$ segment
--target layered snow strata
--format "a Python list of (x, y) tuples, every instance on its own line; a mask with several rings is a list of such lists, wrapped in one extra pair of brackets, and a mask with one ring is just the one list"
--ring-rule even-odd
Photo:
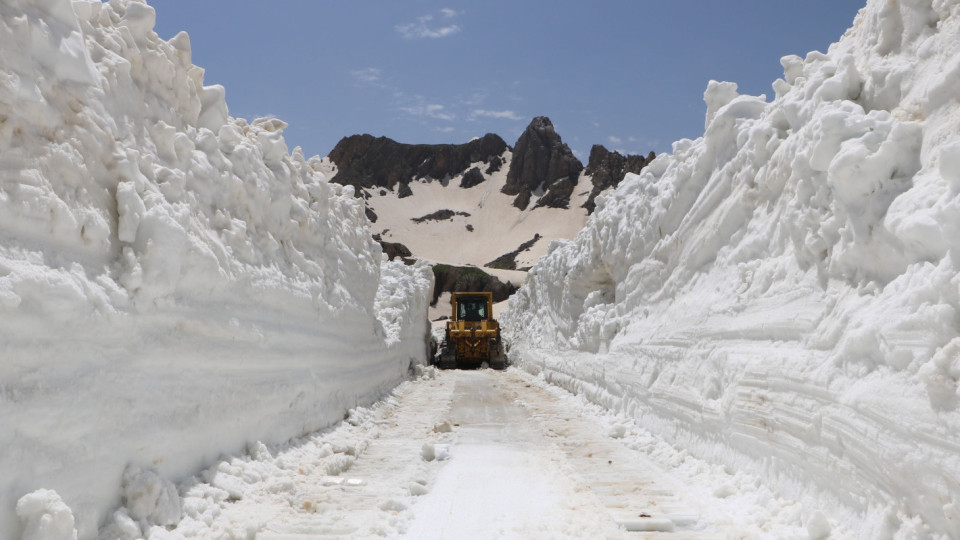
[[(960, 108), (956, 83), (960, 68), (960, 5), (947, 1), (891, 2), (876, 0), (862, 9), (847, 34), (827, 52), (782, 59), (785, 76), (774, 83), (775, 99), (739, 95), (734, 84), (711, 82), (705, 94), (707, 117), (703, 138), (675, 142), (672, 155), (661, 155), (638, 176), (632, 174), (615, 191), (599, 198), (597, 210), (574, 242), (555, 242), (502, 317), (512, 342), (512, 359), (608, 407), (627, 412), (662, 437), (707, 459), (760, 471), (786, 495), (804, 501), (807, 514), (843, 523), (862, 538), (960, 536), (960, 392), (960, 227)], [(808, 530), (824, 531), (824, 519), (811, 519)]]
[[(81, 539), (93, 538), (104, 515), (122, 502), (121, 486), (155, 485), (136, 475), (123, 481), (128, 464), (166, 479), (179, 479), (256, 439), (275, 443), (338, 421), (347, 408), (374, 400), (405, 377), (411, 362), (423, 356), (426, 308), (433, 277), (427, 268), (382, 263), (380, 250), (367, 231), (362, 205), (350, 189), (329, 184), (318, 170), (320, 160), (287, 149), (281, 133), (286, 124), (276, 119), (241, 120), (229, 117), (223, 87), (203, 85), (203, 70), (192, 64), (189, 39), (184, 32), (165, 42), (153, 32), (154, 9), (135, 0), (5, 0), (0, 8), (0, 315), (0, 448), (4, 448), (0, 466), (0, 538), (33, 535), (46, 512), (57, 531), (74, 520)], [(161, 513), (130, 514), (147, 524), (168, 522), (175, 506), (169, 500)]]

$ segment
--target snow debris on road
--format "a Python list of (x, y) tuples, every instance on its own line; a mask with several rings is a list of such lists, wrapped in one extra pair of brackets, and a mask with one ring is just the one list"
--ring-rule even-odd
[[(131, 535), (124, 532), (124, 524), (133, 514), (130, 501), (114, 515), (114, 522), (101, 532), (100, 538), (115, 540), (165, 539), (255, 538), (259, 540), (305, 537), (340, 538), (379, 538), (403, 533), (410, 517), (411, 499), (428, 493), (438, 468), (443, 467), (440, 448), (445, 454), (454, 434), (434, 431), (433, 426), (443, 423), (454, 382), (451, 378), (437, 377), (435, 368), (426, 368), (421, 379), (401, 383), (388, 398), (371, 406), (352, 409), (344, 421), (327, 430), (280, 445), (253, 444), (245, 455), (224, 460), (180, 486), (183, 513), (173, 527), (148, 527)], [(421, 459), (421, 448), (437, 449), (437, 460)]]
[[(960, 197), (960, 81), (960, 8), (954, 1), (896, 2), (870, 0), (843, 37), (826, 52), (781, 58), (785, 76), (773, 83), (774, 99), (739, 94), (734, 83), (710, 82), (704, 95), (707, 111), (703, 137), (683, 141), (597, 200), (597, 210), (574, 241), (555, 241), (501, 317), (515, 364), (625, 416), (707, 462), (736, 471), (757, 471), (772, 494), (798, 501), (801, 520), (812, 538), (846, 528), (854, 538), (960, 538)], [(736, 487), (720, 485), (715, 492), (724, 496)]]
[(110, 510), (126, 498), (128, 513), (117, 517), (117, 529), (141, 535), (139, 529), (164, 526), (180, 513), (169, 483), (189, 476), (258, 439), (273, 445), (340, 421), (345, 410), (377, 400), (408, 375), (411, 364), (425, 357), (426, 311), (433, 278), (428, 266), (384, 262), (367, 229), (363, 206), (351, 189), (328, 183), (319, 170), (320, 158), (306, 158), (298, 147), (289, 152), (281, 133), (287, 124), (271, 117), (249, 121), (229, 117), (223, 87), (203, 85), (203, 69), (192, 64), (189, 37), (183, 32), (165, 42), (153, 31), (154, 9), (138, 0), (4, 0), (0, 10), (0, 285), (0, 445), (1, 449), (0, 538), (58, 539), (76, 533), (81, 540), (91, 540)]
[[(804, 538), (811, 527), (836, 534), (820, 515), (804, 516), (800, 503), (779, 499), (756, 475), (706, 464), (643, 430), (628, 417), (610, 412), (527, 373), (512, 368), (505, 371), (429, 371), (419, 380), (402, 383), (390, 397), (370, 407), (352, 410), (348, 419), (332, 428), (291, 443), (272, 447), (257, 442), (245, 456), (225, 460), (180, 486), (184, 517), (173, 527), (147, 527), (142, 537), (155, 540), (250, 538), (257, 540), (407, 538), (421, 540), (451, 538), (495, 538), (533, 540), (565, 538), (629, 539), (644, 531), (644, 538)], [(142, 536), (123, 533), (131, 516), (129, 505), (116, 513), (115, 522), (103, 531), (100, 538), (127, 540)], [(429, 460), (421, 453), (429, 447), (445, 458)], [(451, 431), (436, 431), (431, 426), (449, 424)]]

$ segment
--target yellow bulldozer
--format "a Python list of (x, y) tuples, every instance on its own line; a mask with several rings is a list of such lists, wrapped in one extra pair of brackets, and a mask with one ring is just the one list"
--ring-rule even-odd
[(493, 318), (493, 296), (491, 292), (454, 292), (451, 299), (452, 315), (446, 324), (445, 334), (436, 356), (436, 364), (442, 368), (478, 368), (484, 363), (495, 369), (505, 369), (507, 361), (501, 337), (499, 323)]

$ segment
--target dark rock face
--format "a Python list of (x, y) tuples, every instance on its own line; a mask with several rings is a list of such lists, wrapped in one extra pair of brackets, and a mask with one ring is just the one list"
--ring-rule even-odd
[(547, 207), (568, 209), (571, 196), (576, 186), (577, 179), (563, 178), (550, 186), (544, 194), (537, 202), (535, 207)]
[(587, 209), (588, 213), (592, 213), (596, 207), (595, 198), (605, 189), (616, 186), (620, 183), (626, 173), (638, 173), (657, 156), (651, 151), (646, 157), (638, 155), (630, 155), (624, 156), (617, 152), (611, 152), (601, 145), (594, 145), (591, 149), (589, 160), (585, 173), (592, 176), (593, 187), (589, 196), (583, 207)]
[(509, 253), (507, 253), (490, 262), (483, 266), (498, 269), (517, 270), (516, 261), (516, 257), (522, 252), (530, 249), (542, 236), (536, 233), (533, 239), (523, 243), (515, 250)]
[(418, 218), (412, 218), (410, 219), (416, 223), (422, 223), (426, 221), (442, 221), (451, 219), (455, 216), (471, 217), (469, 213), (460, 211), (453, 211), (445, 208)]
[[(569, 204), (569, 194), (576, 183), (583, 166), (556, 132), (552, 123), (547, 117), (535, 117), (520, 137), (514, 149), (505, 185), (502, 192), (508, 195), (516, 195), (513, 205), (521, 209), (527, 209), (532, 193), (544, 188), (550, 196), (550, 206), (566, 208)], [(564, 196), (563, 191), (568, 189), (566, 185), (554, 187), (558, 181), (565, 178), (570, 181), (569, 192)], [(550, 194), (551, 189), (557, 190), (554, 194)]]
[(408, 260), (412, 255), (411, 250), (401, 243), (393, 242), (387, 242), (382, 240), (380, 235), (373, 235), (374, 240), (378, 242), (382, 249), (383, 253), (387, 254), (389, 260), (393, 260), (397, 257), (400, 257), (409, 264)]
[[(502, 138), (492, 133), (464, 144), (414, 145), (399, 143), (388, 138), (365, 134), (342, 138), (328, 156), (337, 166), (338, 172), (332, 181), (344, 185), (352, 185), (359, 189), (377, 186), (391, 189), (399, 183), (402, 190), (412, 179), (429, 178), (441, 180), (458, 175), (470, 167), (471, 163), (485, 162), (492, 167), (508, 147)], [(409, 191), (408, 187), (400, 196)]]
[(484, 173), (489, 175), (500, 170), (505, 160), (498, 156), (488, 161), (488, 166)]
[(371, 208), (367, 207), (366, 206), (365, 211), (366, 216), (370, 222), (371, 223), (376, 223), (378, 219), (377, 215)]
[(432, 267), (435, 278), (435, 285), (431, 305), (436, 305), (439, 298), (444, 292), (492, 292), (494, 302), (499, 302), (505, 300), (519, 288), (509, 283), (503, 283), (496, 277), (491, 275), (476, 267), (469, 266), (463, 267), (439, 264)]
[(480, 184), (486, 179), (477, 167), (473, 167), (463, 176), (459, 185), (462, 188), (470, 188)]

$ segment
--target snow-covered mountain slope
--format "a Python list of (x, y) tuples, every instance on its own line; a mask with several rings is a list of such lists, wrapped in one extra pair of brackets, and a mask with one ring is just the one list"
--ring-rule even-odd
[(759, 471), (792, 498), (805, 499), (805, 520), (822, 513), (867, 538), (960, 537), (960, 196), (960, 2), (942, 0), (906, 2), (871, 0), (845, 35), (826, 52), (783, 58), (785, 77), (775, 82), (773, 100), (737, 94), (735, 84), (711, 82), (704, 94), (708, 110), (703, 138), (675, 142), (672, 155), (663, 155), (598, 201), (597, 210), (574, 242), (556, 242), (512, 300), (503, 320), (512, 339), (512, 359), (607, 406), (629, 413), (669, 441), (713, 462)]
[[(551, 240), (573, 238), (586, 224), (587, 211), (581, 207), (592, 187), (588, 176), (582, 175), (570, 201), (569, 209), (536, 206), (536, 195), (526, 211), (512, 205), (514, 197), (501, 192), (506, 180), (507, 166), (497, 172), (482, 173), (484, 181), (467, 189), (460, 186), (463, 173), (445, 181), (421, 179), (410, 182), (409, 187), (413, 195), (400, 198), (397, 189), (372, 188), (367, 203), (377, 215), (377, 221), (369, 226), (386, 241), (403, 243), (417, 257), (439, 263), (482, 266), (514, 250), (537, 235), (541, 236), (529, 249), (517, 255), (517, 268), (530, 267), (545, 254)], [(450, 210), (455, 214), (450, 218), (417, 220), (441, 210)], [(519, 284), (523, 282), (523, 272), (509, 272), (498, 274)], [(503, 154), (504, 163), (509, 163), (512, 155), (508, 151)], [(496, 269), (484, 268), (488, 272), (497, 274)]]
[[(153, 31), (154, 9), (135, 0), (5, 0), (0, 7), (0, 308), (3, 323), (0, 327), (0, 479), (0, 537), (7, 539), (77, 526), (81, 540), (91, 538), (108, 510), (121, 504), (122, 481), (128, 495), (136, 492), (136, 474), (121, 478), (128, 464), (173, 479), (185, 478), (225, 452), (236, 453), (255, 440), (278, 442), (342, 419), (344, 410), (373, 400), (405, 377), (410, 361), (424, 355), (425, 316), (433, 276), (425, 265), (381, 264), (381, 250), (367, 232), (363, 205), (350, 188), (329, 184), (298, 148), (289, 153), (280, 132), (286, 124), (273, 118), (248, 122), (229, 117), (222, 86), (203, 86), (203, 70), (192, 64), (189, 39), (183, 32), (165, 43)], [(145, 513), (140, 524), (160, 523), (164, 513)]]
[[(334, 183), (354, 186), (366, 202), (371, 231), (393, 258), (396, 253), (456, 267), (476, 266), (502, 280), (520, 284), (526, 277), (525, 271), (544, 255), (550, 242), (555, 239), (572, 239), (585, 223), (588, 213), (593, 211), (595, 195), (619, 183), (627, 172), (639, 172), (655, 156), (625, 155), (594, 144), (586, 169), (564, 142), (549, 117), (541, 116), (533, 118), (512, 148), (498, 135), (490, 133), (461, 144), (409, 144), (367, 134), (343, 137), (319, 166)], [(449, 292), (449, 284), (438, 274), (438, 287)]]

